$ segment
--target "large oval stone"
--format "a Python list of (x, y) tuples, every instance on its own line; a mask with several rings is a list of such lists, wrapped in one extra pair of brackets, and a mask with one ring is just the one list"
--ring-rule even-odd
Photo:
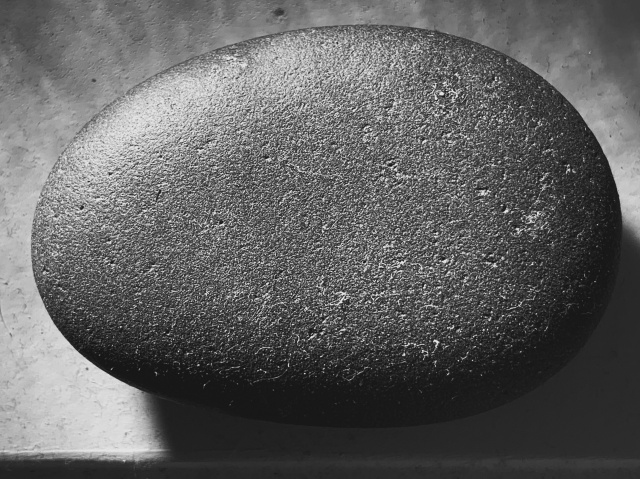
[(41, 296), (54, 322), (73, 346), (102, 369), (134, 386), (169, 398), (214, 406), (239, 415), (296, 423), (344, 426), (384, 426), (428, 423), (469, 415), (500, 405), (534, 388), (561, 368), (585, 342), (603, 312), (614, 280), (621, 232), (620, 204), (608, 164), (593, 134), (563, 96), (531, 70), (504, 55), (475, 43), (437, 32), (386, 26), (348, 26), (295, 31), (239, 43), (187, 61), (146, 81), (100, 112), (73, 140), (52, 170), (37, 206), (32, 237), (33, 268)]

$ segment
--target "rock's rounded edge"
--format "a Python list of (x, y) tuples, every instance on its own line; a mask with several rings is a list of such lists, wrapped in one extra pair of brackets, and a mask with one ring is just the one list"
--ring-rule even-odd
[[(415, 424), (414, 418), (401, 418), (395, 417), (392, 424), (386, 424), (385, 419), (373, 418), (369, 422), (361, 417), (357, 417), (357, 410), (350, 410), (346, 408), (342, 417), (335, 416), (329, 422), (335, 423), (335, 425), (362, 426), (373, 425), (377, 426), (381, 425), (385, 426), (390, 425), (406, 425)], [(619, 201), (612, 176), (610, 186), (615, 192), (615, 201), (611, 203), (612, 213), (615, 217), (613, 222), (614, 226), (611, 237), (618, 245), (612, 248), (612, 264), (617, 266), (617, 262), (619, 257), (619, 248), (621, 232), (621, 219)], [(137, 387), (145, 381), (144, 375), (133, 380), (130, 379), (129, 375), (132, 371), (119, 372), (110, 370), (109, 361), (102, 357), (92, 356), (91, 352), (78, 346), (78, 343), (72, 343), (77, 348), (86, 356), (100, 367), (109, 373)], [(613, 281), (609, 281), (608, 286), (601, 296), (598, 307), (598, 312), (593, 313), (594, 320), (591, 327), (581, 331), (582, 337), (577, 342), (575, 338), (570, 338), (571, 342), (583, 344), (586, 340), (597, 323), (597, 320), (601, 315), (607, 303), (613, 287)], [(246, 416), (251, 416), (253, 411), (259, 411), (255, 413), (255, 417), (277, 420), (282, 420), (280, 413), (271, 407), (261, 411), (259, 405), (249, 399), (246, 405), (238, 410), (241, 415)], [(179, 375), (172, 379), (167, 373), (164, 381), (156, 381), (154, 386), (145, 389), (148, 391), (159, 394), (164, 396), (177, 398), (170, 391), (175, 388), (176, 381), (184, 381), (185, 378)], [(124, 100), (120, 99), (115, 102), (104, 110), (105, 112), (119, 108), (123, 101), (127, 102), (129, 97), (139, 91), (147, 88), (157, 80), (152, 79), (136, 87), (124, 96)], [(293, 418), (295, 422), (309, 424), (314, 424), (327, 425), (326, 418), (322, 417), (302, 417), (299, 411)], [(38, 284), (39, 290), (43, 281), (43, 268), (33, 263), (34, 275)], [(525, 390), (538, 386), (535, 384), (530, 387), (515, 387), (515, 394), (506, 395), (504, 402), (508, 402), (515, 397), (520, 396)], [(181, 68), (187, 68), (195, 60), (190, 60), (186, 62), (170, 69), (159, 75), (165, 75), (169, 72), (174, 72)], [(479, 402), (477, 410), (474, 410), (467, 405), (467, 413), (464, 415), (474, 414), (483, 410), (487, 409), (487, 405)], [(260, 391), (254, 386), (248, 388), (247, 396), (260, 397)], [(38, 240), (36, 238), (32, 243), (32, 250), (35, 254), (32, 256), (36, 257), (40, 255)], [(196, 403), (204, 401), (197, 397), (190, 398), (188, 395), (180, 399)], [(444, 420), (459, 417), (455, 412), (447, 416), (446, 414), (442, 417), (437, 418), (436, 420)], [(34, 232), (37, 231), (40, 224), (39, 221), (46, 221), (42, 218), (38, 219), (37, 214), (34, 220)], [(233, 50), (239, 47), (231, 46), (217, 50), (208, 55), (216, 55), (216, 52), (225, 52), (230, 48)], [(579, 351), (579, 347), (572, 350), (565, 359), (565, 363)], [(92, 128), (93, 120), (79, 133), (78, 137), (82, 137), (87, 128)], [(264, 41), (264, 39), (272, 36), (247, 41), (243, 43), (248, 46), (252, 42), (259, 41)], [(550, 373), (553, 374), (565, 364), (556, 363), (556, 369)], [(308, 32), (331, 29), (333, 27), (326, 27), (319, 29), (310, 29)], [(298, 33), (294, 31), (276, 35), (294, 35)], [(493, 407), (500, 405), (494, 398), (491, 405)], [(615, 273), (612, 269), (608, 275), (615, 279)], [(399, 27), (391, 27), (392, 30), (397, 31), (404, 30)], [(419, 420), (418, 423), (425, 422), (433, 422), (428, 417), (426, 421)], [(330, 394), (325, 398), (325, 402), (331, 400)], [(104, 118), (109, 113), (101, 114), (97, 116)], [(269, 394), (267, 386), (262, 394)], [(356, 417), (355, 423), (350, 423), (351, 418)], [(155, 381), (152, 377), (147, 379), (151, 382)], [(233, 407), (226, 412), (234, 412)], [(41, 294), (44, 300), (47, 294)], [(51, 314), (53, 318), (55, 314), (55, 309)], [(348, 29), (354, 27), (338, 27)], [(42, 194), (45, 195), (46, 187)], [(389, 27), (381, 27), (383, 30)], [(473, 42), (465, 41), (473, 45)], [(548, 370), (546, 376), (550, 376)], [(76, 138), (72, 144), (77, 142)], [(565, 340), (568, 338), (561, 338), (559, 339)], [(500, 55), (505, 56), (498, 52), (496, 52)], [(437, 33), (437, 35), (446, 35)], [(59, 328), (61, 326), (56, 322)]]

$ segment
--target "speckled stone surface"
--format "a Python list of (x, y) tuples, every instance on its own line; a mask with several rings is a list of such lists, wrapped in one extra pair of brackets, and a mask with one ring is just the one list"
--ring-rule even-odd
[(435, 32), (395, 27), (341, 27), (300, 31), (248, 41), (195, 58), (146, 81), (105, 109), (78, 134), (55, 166), (43, 190), (34, 221), (32, 251), (34, 273), (46, 309), (68, 340), (99, 367), (130, 384), (166, 397), (211, 405), (241, 415), (295, 423), (344, 426), (382, 426), (420, 424), (469, 415), (500, 405), (539, 385), (568, 361), (584, 343), (602, 313), (614, 281), (621, 231), (620, 207), (613, 178), (600, 147), (577, 112), (553, 87), (520, 63), (476, 43)]

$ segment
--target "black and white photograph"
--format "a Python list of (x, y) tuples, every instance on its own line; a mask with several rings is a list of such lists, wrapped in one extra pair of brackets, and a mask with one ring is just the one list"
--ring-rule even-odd
[(631, 0), (0, 0), (0, 477), (5, 478), (539, 478), (640, 478), (640, 32), (640, 2)]

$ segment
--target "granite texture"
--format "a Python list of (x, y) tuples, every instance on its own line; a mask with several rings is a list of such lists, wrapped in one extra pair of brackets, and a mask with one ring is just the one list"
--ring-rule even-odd
[(94, 364), (128, 383), (165, 397), (215, 406), (234, 414), (295, 423), (340, 426), (397, 426), (443, 421), (480, 412), (520, 396), (550, 377), (578, 351), (600, 319), (613, 286), (620, 248), (621, 214), (615, 183), (598, 142), (569, 102), (537, 74), (509, 57), (470, 41), (435, 32), (407, 28), (360, 26), (308, 30), (261, 38), (217, 50), (181, 64), (139, 85), (94, 118), (67, 148), (46, 182), (34, 219), (32, 250), (35, 277), (46, 308), (65, 337)]

